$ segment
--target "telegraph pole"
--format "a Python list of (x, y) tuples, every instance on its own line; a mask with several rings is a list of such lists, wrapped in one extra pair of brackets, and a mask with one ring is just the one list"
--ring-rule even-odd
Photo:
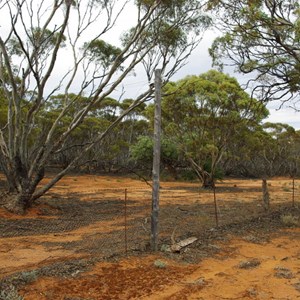
[(152, 202), (151, 225), (151, 247), (152, 251), (158, 251), (158, 226), (159, 204), (159, 198), (160, 176), (160, 164), (161, 142), (161, 88), (162, 84), (161, 75), (161, 69), (156, 69), (155, 72), (155, 105), (154, 128), (154, 133), (153, 160), (152, 179), (153, 183), (152, 192)]

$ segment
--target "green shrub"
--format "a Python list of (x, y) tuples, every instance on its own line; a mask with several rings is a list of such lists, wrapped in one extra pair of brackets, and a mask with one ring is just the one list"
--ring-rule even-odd
[(32, 282), (36, 280), (38, 275), (37, 270), (33, 270), (31, 271), (26, 271), (22, 272), (19, 274), (17, 279), (21, 281), (23, 282), (21, 283), (27, 284)]
[(1, 284), (0, 287), (0, 300), (24, 300), (24, 298), (18, 294), (18, 292), (14, 285), (10, 284)]
[(164, 268), (166, 268), (166, 263), (160, 260), (155, 260), (154, 265), (155, 267), (163, 269)]
[(294, 216), (290, 214), (286, 214), (288, 215), (282, 215), (281, 218), (281, 222), (285, 225), (290, 227), (297, 226), (298, 226), (299, 222), (299, 221), (298, 217)]

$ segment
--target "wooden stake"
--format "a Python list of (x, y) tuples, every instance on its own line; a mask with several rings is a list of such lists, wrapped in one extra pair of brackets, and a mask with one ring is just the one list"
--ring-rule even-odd
[(127, 255), (128, 250), (127, 233), (127, 189), (125, 189), (124, 206), (124, 215), (125, 231), (125, 254)]
[(295, 180), (294, 175), (292, 179), (293, 184), (293, 188), (292, 191), (293, 189), (292, 198), (292, 204), (294, 208), (295, 204)]
[(216, 222), (216, 227), (219, 227), (219, 223), (218, 212), (217, 202), (216, 195), (216, 189), (215, 184), (213, 184), (213, 188), (214, 200), (215, 216)]
[(161, 136), (161, 86), (162, 82), (161, 77), (161, 70), (157, 69), (155, 72), (155, 105), (154, 128), (154, 139), (153, 160), (152, 181), (153, 179), (152, 196), (152, 202), (151, 225), (151, 247), (152, 251), (158, 251), (158, 226), (159, 204), (159, 197), (160, 175), (160, 162), (161, 140), (160, 142)]

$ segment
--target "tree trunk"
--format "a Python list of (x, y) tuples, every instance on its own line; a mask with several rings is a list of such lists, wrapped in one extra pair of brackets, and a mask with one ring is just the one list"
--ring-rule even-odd
[(2, 195), (2, 199), (1, 200), (3, 207), (9, 211), (10, 212), (23, 215), (26, 211), (32, 204), (32, 195), (31, 195), (27, 193), (7, 193)]
[(215, 187), (215, 183), (213, 177), (209, 174), (205, 174), (203, 177), (202, 188), (209, 189), (213, 189)]
[(34, 197), (34, 194), (39, 183), (44, 177), (44, 168), (38, 169), (32, 178), (29, 177), (27, 170), (22, 169), (22, 172), (19, 171), (21, 167), (18, 168), (16, 172), (9, 177), (7, 177), (7, 183), (14, 183), (14, 185), (8, 185), (9, 188), (7, 192), (0, 195), (0, 205), (9, 211), (18, 214), (24, 214), (28, 208), (30, 208), (34, 202), (38, 197)]
[(268, 179), (264, 178), (262, 180), (262, 184), (263, 200), (263, 205), (265, 210), (268, 211), (269, 209), (270, 204), (270, 200), (268, 188), (267, 180)]
[(188, 159), (191, 164), (191, 166), (196, 173), (197, 176), (202, 183), (202, 188), (204, 188), (213, 189), (215, 186), (213, 175), (213, 173), (210, 173), (206, 171), (191, 158), (188, 158)]

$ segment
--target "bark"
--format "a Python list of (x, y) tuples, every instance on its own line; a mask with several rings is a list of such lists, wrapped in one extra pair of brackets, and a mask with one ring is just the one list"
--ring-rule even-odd
[(161, 88), (162, 84), (161, 71), (162, 70), (158, 69), (155, 72), (155, 106), (154, 129), (154, 135), (153, 140), (154, 144), (153, 149), (153, 160), (152, 179), (153, 183), (152, 188), (152, 201), (151, 224), (151, 247), (152, 251), (158, 251), (158, 233), (159, 219), (158, 221), (159, 213), (159, 208), (160, 190), (159, 192), (160, 184), (160, 172), (161, 150)]
[(15, 166), (17, 171), (8, 178), (7, 182), (18, 182), (18, 186), (11, 186), (7, 193), (3, 193), (0, 197), (1, 197), (0, 201), (0, 205), (7, 209), (9, 211), (18, 214), (24, 214), (26, 210), (32, 206), (34, 202), (37, 198), (34, 197), (34, 193), (37, 187), (40, 182), (44, 177), (44, 168), (40, 168), (31, 179), (28, 177), (28, 173), (22, 168), (22, 164), (18, 161), (19, 166)]
[(188, 238), (177, 243), (172, 245), (170, 248), (171, 251), (174, 252), (180, 252), (181, 250), (182, 249), (190, 245), (198, 240), (199, 239), (195, 237), (192, 237)]
[(267, 180), (268, 179), (264, 178), (262, 180), (262, 185), (263, 201), (263, 205), (265, 210), (268, 211), (270, 206), (270, 200), (268, 187)]
[(10, 212), (17, 214), (23, 215), (27, 209), (31, 206), (31, 195), (24, 193), (5, 193), (7, 194), (3, 194), (1, 198), (2, 206)]
[(202, 188), (209, 189), (213, 189), (215, 187), (215, 183), (213, 177), (209, 174), (205, 174), (203, 177)]
[(197, 176), (202, 184), (202, 188), (204, 188), (213, 189), (215, 186), (214, 178), (213, 177), (213, 173), (210, 173), (206, 171), (191, 158), (188, 158), (190, 163), (191, 163), (191, 166), (196, 173)]

